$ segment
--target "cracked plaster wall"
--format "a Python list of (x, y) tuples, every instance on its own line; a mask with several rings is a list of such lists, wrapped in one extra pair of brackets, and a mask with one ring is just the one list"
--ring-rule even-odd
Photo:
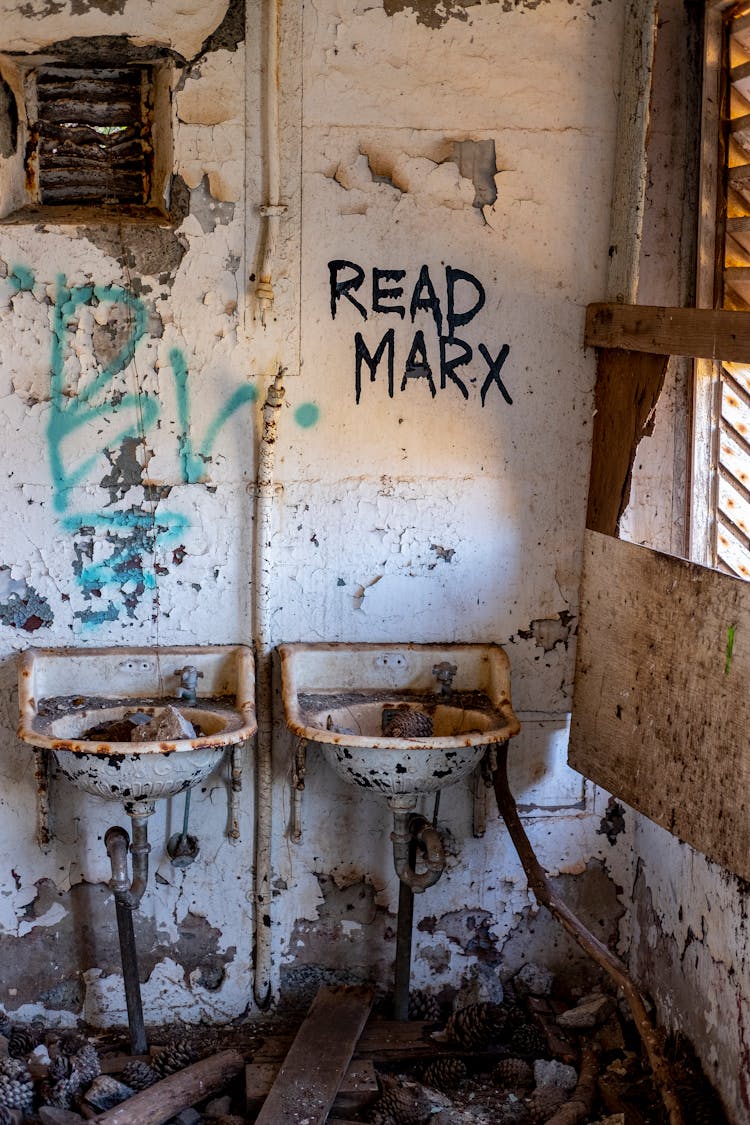
[[(125, 1019), (121, 982), (110, 952), (114, 920), (102, 834), (125, 814), (53, 780), (53, 847), (46, 857), (34, 847), (34, 774), (30, 751), (16, 741), (15, 653), (29, 645), (29, 624), (4, 619), (2, 608), (15, 596), (40, 620), (33, 641), (48, 645), (219, 643), (251, 638), (253, 481), (259, 406), (279, 363), (288, 371), (276, 456), (279, 486), (270, 543), (274, 640), (496, 640), (508, 646), (515, 704), (528, 720), (514, 750), (514, 782), (543, 862), (617, 926), (619, 889), (632, 881), (627, 832), (611, 843), (597, 830), (607, 802), (565, 767), (594, 369), (581, 347), (583, 307), (603, 293), (622, 13), (616, 3), (440, 4), (437, 22), (423, 19), (427, 6), (332, 0), (284, 6), (282, 66), (283, 217), (273, 318), (262, 329), (244, 279), (257, 271), (262, 199), (259, 0), (249, 0), (248, 42), (238, 42), (236, 5), (120, 3), (3, 5), (5, 51), (35, 51), (77, 36), (128, 35), (136, 46), (161, 45), (180, 56), (173, 77), (174, 170), (186, 213), (173, 232), (101, 225), (0, 227), (0, 432), (7, 452), (0, 502), (1, 792), (0, 940), (5, 960), (45, 958), (44, 972), (10, 985), (3, 1002), (18, 1015), (108, 1023)], [(397, 899), (385, 805), (347, 789), (317, 760), (310, 763), (300, 846), (288, 841), (290, 745), (275, 729), (273, 955), (274, 989), (299, 988), (328, 971), (318, 954), (326, 934), (345, 965), (375, 964), (387, 986)], [(251, 1007), (253, 788), (249, 757), (238, 847), (226, 842), (226, 778), (220, 771), (195, 792), (192, 816), (202, 853), (187, 872), (170, 867), (164, 845), (181, 820), (182, 801), (163, 802), (151, 824), (155, 876), (139, 909), (148, 1018), (228, 1019)], [(440, 817), (451, 842), (448, 873), (417, 905), (414, 984), (443, 990), (499, 971), (503, 949), (519, 965), (536, 917), (517, 862), (491, 810), (485, 837), (473, 839), (468, 786), (444, 794)], [(393, 328), (393, 395), (383, 366), (356, 385), (357, 337), (371, 354)], [(338, 259), (363, 270), (362, 288), (340, 299), (332, 316), (329, 263)], [(93, 901), (97, 914), (77, 944), (79, 917)], [(471, 362), (441, 370), (441, 335), (445, 362), (471, 351)], [(372, 294), (373, 269), (389, 293)], [(485, 303), (470, 316), (480, 285)]]

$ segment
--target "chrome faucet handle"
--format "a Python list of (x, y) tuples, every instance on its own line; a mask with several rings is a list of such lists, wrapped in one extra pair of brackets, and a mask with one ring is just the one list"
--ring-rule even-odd
[(443, 661), (434, 665), (432, 669), (432, 674), (438, 681), (442, 694), (446, 694), (451, 690), (453, 680), (458, 670), (457, 666), (447, 661)]

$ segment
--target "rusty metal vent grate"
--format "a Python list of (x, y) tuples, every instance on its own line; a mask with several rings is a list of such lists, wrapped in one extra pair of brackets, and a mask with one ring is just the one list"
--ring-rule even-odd
[(28, 165), (29, 174), (33, 179), (35, 160), (39, 202), (43, 204), (117, 204), (142, 205), (149, 202), (153, 159), (152, 130), (152, 76), (148, 66), (97, 69), (46, 67), (36, 73), (37, 120), (33, 126)]

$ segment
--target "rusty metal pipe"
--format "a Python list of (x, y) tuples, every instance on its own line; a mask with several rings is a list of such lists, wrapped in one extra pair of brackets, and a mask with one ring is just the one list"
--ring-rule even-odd
[[(148, 876), (148, 857), (150, 850), (147, 833), (147, 820), (155, 808), (147, 803), (145, 810), (131, 811), (130, 815), (133, 832), (132, 846), (127, 831), (120, 826), (112, 826), (106, 832), (104, 842), (111, 863), (112, 877), (110, 884), (114, 893), (122, 969), (132, 1053), (136, 1055), (146, 1054), (147, 1048), (133, 920), (133, 912), (140, 902), (146, 889)], [(133, 876), (131, 881), (128, 871), (128, 851), (132, 853)]]
[[(148, 876), (148, 856), (151, 849), (147, 836), (147, 817), (134, 815), (130, 817), (133, 829), (133, 841), (131, 845), (127, 831), (119, 826), (110, 827), (106, 832), (104, 840), (106, 849), (110, 859), (112, 874), (110, 885), (117, 901), (131, 909), (137, 908), (145, 892)], [(133, 876), (131, 881), (128, 874), (128, 850), (132, 853)]]
[[(406, 884), (414, 893), (420, 893), (437, 882), (445, 869), (446, 859), (442, 843), (438, 833), (422, 816), (415, 814), (410, 810), (394, 808), (394, 828), (391, 834), (395, 870), (401, 882)], [(410, 851), (411, 840), (416, 840), (422, 853), (422, 860), (427, 870), (418, 874), (414, 867), (414, 858)]]

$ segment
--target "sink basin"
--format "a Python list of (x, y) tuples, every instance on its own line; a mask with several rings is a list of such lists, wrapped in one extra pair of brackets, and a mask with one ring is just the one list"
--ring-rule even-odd
[[(225, 749), (252, 736), (257, 728), (254, 704), (254, 661), (249, 647), (237, 645), (146, 649), (103, 648), (30, 650), (21, 655), (19, 675), (19, 737), (33, 746), (53, 751), (60, 772), (79, 789), (106, 799), (120, 800), (127, 804), (171, 796), (198, 783), (216, 767)], [(140, 713), (141, 717), (157, 718), (171, 705), (196, 729), (195, 737), (175, 737), (133, 742), (107, 738), (106, 725)], [(188, 665), (197, 671), (197, 696), (195, 701), (180, 698), (181, 670)], [(105, 724), (105, 731), (95, 730)]]
[[(511, 705), (509, 661), (503, 649), (497, 644), (373, 644), (317, 643), (279, 645), (283, 702), (287, 726), (296, 736), (319, 747), (325, 759), (343, 779), (364, 789), (383, 794), (393, 802), (401, 796), (436, 790), (462, 779), (478, 765), (488, 745), (505, 741), (521, 729)], [(432, 669), (443, 663), (456, 666), (450, 689), (443, 691)]]

